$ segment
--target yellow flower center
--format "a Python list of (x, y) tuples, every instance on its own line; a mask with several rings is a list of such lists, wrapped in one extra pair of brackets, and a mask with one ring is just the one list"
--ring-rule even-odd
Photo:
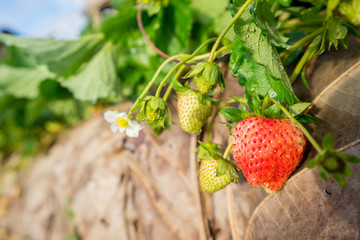
[(124, 128), (129, 127), (129, 123), (128, 120), (124, 119), (126, 118), (120, 117), (122, 118), (119, 118), (116, 120), (119, 127), (120, 126), (122, 128)]

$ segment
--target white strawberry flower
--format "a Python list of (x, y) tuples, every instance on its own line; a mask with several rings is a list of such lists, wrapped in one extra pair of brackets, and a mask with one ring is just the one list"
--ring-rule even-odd
[(120, 112), (114, 111), (106, 111), (104, 114), (104, 118), (107, 122), (111, 123), (110, 128), (113, 133), (115, 133), (118, 131), (125, 134), (130, 137), (138, 137), (139, 133), (139, 132), (142, 128), (142, 126), (137, 122), (129, 119), (127, 114), (124, 112), (118, 113)]

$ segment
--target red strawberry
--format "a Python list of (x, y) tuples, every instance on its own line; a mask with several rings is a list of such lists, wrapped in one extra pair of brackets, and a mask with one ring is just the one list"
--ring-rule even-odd
[(305, 137), (301, 130), (289, 120), (266, 119), (259, 117), (250, 117), (238, 123), (234, 130), (232, 138), (233, 144), (233, 154), (238, 166), (243, 172), (248, 182), (253, 186), (261, 184), (266, 190), (277, 191), (284, 185), (291, 174), (299, 164), (302, 158), (306, 142)]

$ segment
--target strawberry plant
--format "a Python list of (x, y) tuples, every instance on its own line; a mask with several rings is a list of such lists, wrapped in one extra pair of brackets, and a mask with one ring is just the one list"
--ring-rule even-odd
[[(317, 155), (306, 164), (309, 168), (317, 166), (321, 176), (326, 182), (331, 175), (341, 186), (346, 186), (346, 178), (353, 175), (348, 163), (360, 163), (360, 158), (335, 151), (333, 137), (326, 135), (321, 146), (304, 126), (318, 121), (305, 111), (312, 103), (303, 102), (295, 94), (292, 85), (298, 78), (308, 88), (305, 69), (327, 50), (348, 47), (349, 35), (360, 36), (356, 28), (359, 23), (358, 1), (316, 0), (307, 1), (261, 0), (232, 0), (229, 4), (223, 1), (157, 0), (136, 1), (128, 0), (113, 0), (112, 8), (117, 10), (114, 14), (105, 17), (100, 27), (90, 26), (78, 41), (65, 41), (50, 39), (30, 39), (0, 34), (0, 42), (6, 46), (6, 55), (0, 66), (0, 108), (4, 113), (1, 117), (0, 146), (5, 157), (17, 149), (34, 149), (34, 142), (41, 142), (42, 136), (49, 134), (55, 135), (65, 128), (73, 125), (90, 115), (92, 111), (98, 111), (111, 104), (128, 99), (135, 102), (127, 114), (109, 110), (103, 114), (112, 131), (124, 133), (131, 137), (137, 137), (144, 124), (148, 124), (157, 136), (173, 126), (170, 108), (168, 104), (170, 99), (176, 99), (180, 125), (186, 133), (204, 136), (205, 140), (200, 146), (198, 159), (200, 163), (200, 185), (205, 192), (213, 192), (238, 179), (242, 173), (251, 185), (261, 185), (270, 192), (279, 191), (303, 160), (306, 141), (316, 150)], [(229, 143), (223, 154), (212, 140), (210, 133), (216, 117), (220, 113), (229, 120)], [(224, 99), (217, 97), (227, 89), (223, 71), (224, 67), (230, 69), (232, 74), (245, 89), (245, 95)], [(22, 139), (36, 139), (28, 144), (22, 144)], [(20, 133), (20, 139), (15, 137), (15, 132)], [(234, 160), (229, 155), (232, 147)], [(31, 134), (23, 129), (32, 129)], [(4, 110), (12, 102), (11, 108)]]
[[(208, 118), (212, 115), (206, 134), (206, 143), (201, 145), (198, 157), (201, 161), (200, 170), (200, 185), (205, 192), (212, 192), (220, 189), (236, 179), (237, 171), (241, 170), (250, 185), (261, 185), (269, 192), (279, 191), (302, 161), (307, 139), (319, 154), (309, 162), (308, 167), (319, 166), (320, 175), (326, 182), (330, 174), (341, 186), (346, 186), (346, 176), (353, 176), (347, 163), (360, 163), (360, 158), (343, 154), (334, 150), (331, 136), (325, 137), (322, 148), (302, 124), (315, 122), (318, 120), (304, 112), (310, 104), (300, 100), (293, 91), (292, 83), (300, 76), (304, 85), (308, 87), (305, 72), (306, 67), (314, 57), (321, 54), (328, 48), (342, 46), (347, 47), (349, 31), (359, 38), (359, 33), (346, 20), (350, 13), (341, 12), (345, 17), (339, 16), (344, 5), (336, 1), (317, 1), (295, 8), (290, 1), (242, 0), (233, 0), (229, 6), (233, 17), (216, 39), (208, 54), (198, 55), (199, 50), (212, 43), (212, 39), (206, 41), (190, 55), (169, 56), (167, 61), (177, 60), (177, 64), (161, 82), (156, 92), (156, 97), (160, 97), (160, 92), (173, 73), (183, 66), (173, 81), (169, 84), (163, 99), (167, 99), (172, 88), (177, 92), (178, 110), (181, 126), (187, 133), (199, 135)], [(217, 92), (226, 89), (224, 78), (218, 63), (218, 57), (230, 52), (229, 66), (234, 76), (239, 78), (239, 84), (246, 87), (245, 96), (237, 96), (220, 106), (221, 99), (216, 100), (212, 98)], [(222, 114), (236, 125), (232, 131), (232, 136), (226, 152), (223, 157), (209, 137), (211, 128), (218, 113)], [(231, 146), (238, 169), (235, 170), (228, 158), (229, 150)], [(235, 34), (234, 41), (225, 41), (224, 36), (233, 27)], [(146, 89), (130, 111), (130, 116), (135, 111), (149, 89)], [(185, 86), (179, 83), (185, 64), (190, 68), (182, 79), (187, 80)], [(292, 73), (289, 77), (284, 67), (291, 64), (295, 66)], [(225, 106), (234, 102), (239, 102), (239, 108)], [(207, 160), (202, 159), (203, 151), (207, 151)], [(294, 32), (301, 30), (300, 39)], [(150, 81), (148, 87), (152, 85), (154, 81)], [(171, 119), (169, 110), (167, 119)], [(213, 107), (218, 109), (213, 114)], [(168, 128), (161, 124), (163, 130)], [(146, 121), (152, 126), (152, 121)]]

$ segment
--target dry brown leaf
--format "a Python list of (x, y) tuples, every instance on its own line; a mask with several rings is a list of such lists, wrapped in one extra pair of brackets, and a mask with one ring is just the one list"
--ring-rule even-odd
[[(348, 187), (343, 188), (331, 179), (328, 183), (323, 182), (318, 175), (318, 170), (315, 168), (310, 170), (305, 169), (291, 179), (283, 190), (266, 198), (255, 210), (246, 230), (246, 240), (259, 239), (291, 239), (295, 240), (312, 239), (359, 239), (360, 235), (360, 223), (359, 219), (360, 209), (360, 165), (352, 165), (352, 167), (355, 177), (348, 179)], [(360, 141), (357, 141), (344, 152), (355, 155), (360, 156)]]

